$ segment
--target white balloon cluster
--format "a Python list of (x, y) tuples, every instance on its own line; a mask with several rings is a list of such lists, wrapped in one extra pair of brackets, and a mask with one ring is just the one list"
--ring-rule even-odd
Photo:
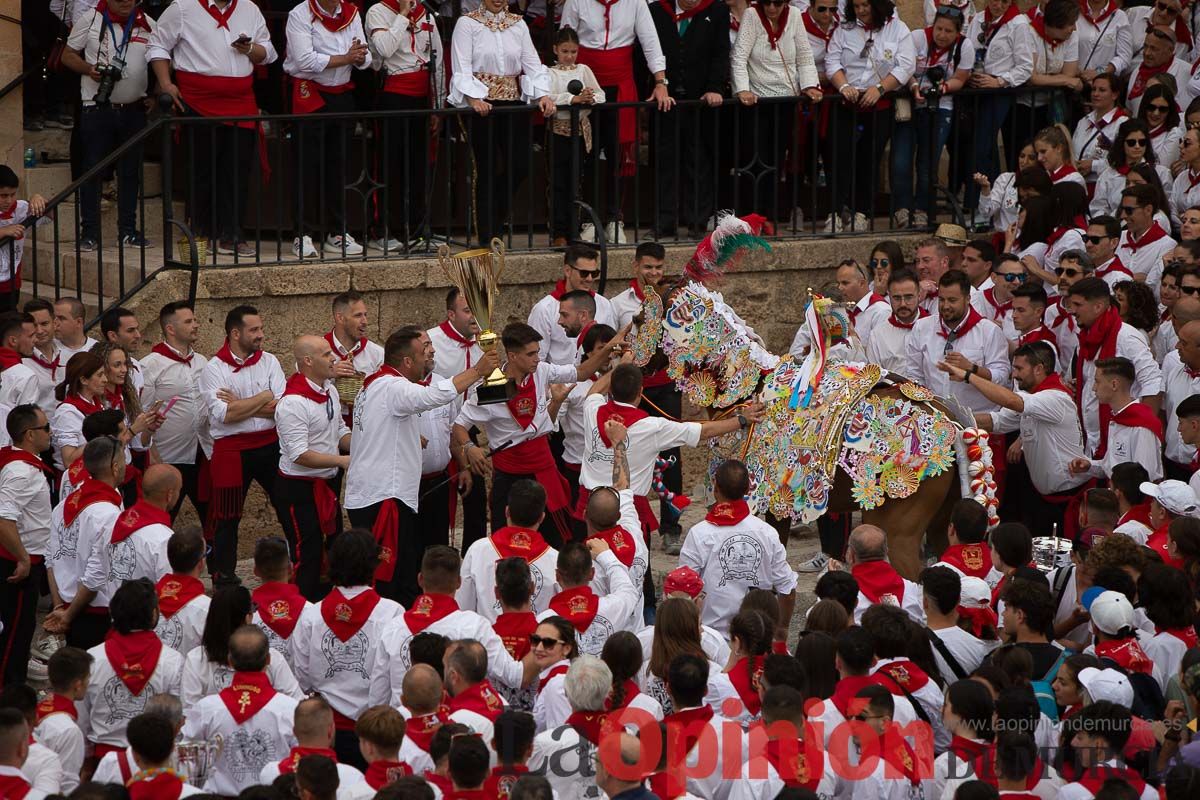
[(962, 433), (962, 439), (967, 451), (968, 460), (969, 486), (972, 498), (987, 510), (989, 521), (989, 528), (999, 524), (997, 488), (993, 463), (993, 453), (988, 443), (988, 433), (981, 428), (965, 428)]

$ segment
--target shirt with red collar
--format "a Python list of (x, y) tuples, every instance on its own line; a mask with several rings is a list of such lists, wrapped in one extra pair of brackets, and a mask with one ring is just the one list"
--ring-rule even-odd
[(1161, 227), (1154, 222), (1147, 231), (1135, 239), (1128, 229), (1122, 231), (1116, 254), (1123, 264), (1136, 276), (1143, 276), (1147, 284), (1154, 290), (1157, 298), (1163, 267), (1163, 256), (1171, 252), (1178, 243)]
[(265, 50), (264, 66), (272, 63), (278, 58), (262, 13), (254, 3), (243, 0), (230, 0), (237, 5), (223, 9), (230, 15), (224, 26), (219, 25), (211, 13), (218, 13), (216, 4), (210, 0), (170, 4), (159, 18), (151, 36), (147, 56), (148, 61), (169, 60), (177, 70), (209, 76), (246, 77), (252, 75), (255, 64), (232, 47), (232, 43), (243, 33)]
[(157, 401), (164, 405), (177, 397), (154, 435), (154, 443), (165, 464), (195, 464), (198, 447), (208, 458), (212, 452), (212, 439), (209, 429), (207, 404), (201, 399), (199, 389), (200, 376), (208, 362), (207, 358), (194, 351), (186, 354), (178, 352), (164, 342), (157, 345), (141, 361), (144, 386), (140, 399), (144, 408), (149, 408)]
[(286, 476), (329, 479), (336, 476), (340, 470), (336, 467), (308, 467), (298, 463), (298, 459), (308, 451), (334, 456), (340, 454), (339, 443), (350, 431), (340, 412), (337, 390), (332, 380), (327, 380), (323, 386), (318, 386), (299, 372), (289, 379), (289, 388), (293, 383), (301, 385), (302, 391), (298, 393), (288, 390), (278, 401), (275, 412), (276, 427), (279, 435), (280, 456), (278, 463), (279, 472)]
[(339, 13), (336, 17), (327, 13), (317, 0), (301, 0), (289, 13), (286, 26), (287, 47), (283, 67), (285, 72), (296, 80), (312, 81), (322, 86), (337, 87), (349, 83), (354, 69), (368, 69), (373, 65), (370, 51), (361, 65), (328, 66), (332, 57), (346, 53), (354, 40), (365, 43), (367, 39), (363, 26), (362, 16), (349, 0), (339, 0)]
[[(573, 366), (577, 364), (578, 344), (576, 337), (569, 336), (559, 323), (559, 300), (553, 295), (548, 294), (540, 299), (531, 310), (528, 319), (528, 324), (540, 333), (543, 337), (539, 345), (541, 360), (549, 364)], [(608, 325), (616, 328), (616, 318), (611, 301), (597, 293), (594, 297), (596, 304), (595, 323)], [(614, 7), (614, 12), (623, 5), (619, 1)], [(650, 32), (654, 32), (652, 21)], [(650, 18), (647, 10), (646, 18)]]
[[(1073, 137), (1073, 149), (1076, 161), (1089, 160), (1093, 162), (1086, 172), (1080, 171), (1087, 180), (1094, 182), (1105, 168), (1107, 155), (1119, 127), (1128, 117), (1123, 109), (1117, 106), (1098, 118), (1093, 113), (1083, 117), (1076, 125)], [(1091, 50), (1091, 44), (1084, 45), (1084, 26), (1088, 24), (1081, 14), (1077, 26), (1076, 31), (1080, 36), (1080, 43), (1086, 59)], [(1105, 35), (1105, 39), (1120, 37), (1122, 32), (1114, 30)], [(1102, 56), (1098, 47), (1092, 62), (1097, 63)], [(1123, 31), (1126, 42), (1128, 41), (1128, 29)], [(1115, 29), (1118, 21), (1114, 19), (1111, 28)], [(1124, 12), (1117, 8), (1116, 12), (1124, 17)]]
[[(270, 391), (277, 401), (282, 396), (287, 385), (278, 359), (270, 352), (263, 352), (255, 364), (236, 368), (217, 357), (210, 359), (200, 376), (199, 385), (200, 396), (207, 407), (212, 435), (215, 439), (238, 434), (267, 431), (275, 427), (274, 420), (256, 416), (234, 423), (225, 422), (228, 404), (216, 396), (219, 389), (227, 389), (240, 399), (250, 398), (264, 391)], [(242, 0), (237, 0), (239, 8), (243, 5), (252, 5)]]
[(970, 318), (969, 314), (951, 334), (954, 340), (943, 334), (943, 326), (939, 317), (933, 316), (918, 321), (910, 334), (908, 365), (904, 373), (941, 396), (953, 395), (975, 412), (989, 412), (997, 408), (973, 386), (964, 382), (950, 382), (948, 374), (937, 369), (937, 364), (945, 360), (947, 348), (964, 356), (970, 363), (990, 371), (992, 383), (1007, 386), (1010, 370), (1006, 340), (993, 321), (982, 319), (968, 327)]
[(1184, 365), (1177, 351), (1171, 351), (1163, 361), (1163, 376), (1164, 392), (1163, 407), (1166, 419), (1165, 444), (1165, 457), (1177, 463), (1190, 464), (1196, 456), (1196, 447), (1184, 444), (1179, 432), (1179, 421), (1175, 411), (1181, 401), (1194, 394), (1200, 394), (1200, 371), (1193, 371)]

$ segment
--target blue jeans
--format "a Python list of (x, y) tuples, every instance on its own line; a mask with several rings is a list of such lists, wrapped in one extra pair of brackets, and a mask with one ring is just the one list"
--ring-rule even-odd
[(974, 96), (965, 99), (974, 104), (975, 118), (974, 143), (972, 165), (967, 174), (964, 208), (972, 211), (978, 206), (979, 188), (972, 178), (975, 172), (981, 172), (993, 181), (999, 173), (997, 145), (996, 138), (1007, 118), (1014, 102), (1014, 96), (1010, 94), (989, 96)]
[[(122, 108), (89, 106), (83, 109), (80, 121), (80, 140), (83, 146), (83, 170), (88, 170), (123, 143), (138, 133), (146, 124), (145, 112), (139, 107)], [(134, 146), (118, 160), (116, 167), (118, 203), (118, 232), (121, 236), (137, 232), (137, 210), (140, 187), (140, 167), (142, 160), (142, 147)], [(97, 178), (82, 185), (79, 196), (82, 237), (99, 240), (101, 231), (100, 212), (101, 179)]]
[[(948, 139), (952, 121), (952, 111), (947, 109), (925, 109), (915, 109), (909, 122), (897, 124), (892, 141), (892, 184), (894, 205), (896, 209), (912, 209), (928, 211), (931, 216), (935, 204), (930, 187), (935, 185), (940, 155)], [(914, 145), (916, 150), (916, 190), (915, 207), (913, 203), (913, 161)]]

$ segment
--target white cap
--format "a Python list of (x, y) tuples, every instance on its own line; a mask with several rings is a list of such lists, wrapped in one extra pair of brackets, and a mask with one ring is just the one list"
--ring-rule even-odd
[(984, 580), (971, 576), (963, 576), (961, 582), (960, 601), (958, 605), (969, 608), (982, 608), (989, 607), (991, 603), (991, 590)]
[(1092, 623), (1102, 632), (1109, 635), (1115, 635), (1123, 629), (1134, 626), (1134, 610), (1128, 599), (1121, 593), (1114, 591), (1104, 591), (1093, 600), (1089, 608)]
[(1145, 482), (1139, 485), (1141, 493), (1158, 501), (1161, 506), (1169, 512), (1177, 516), (1200, 516), (1200, 507), (1196, 495), (1188, 484), (1178, 480), (1164, 480), (1159, 483)]
[(1128, 678), (1118, 670), (1110, 668), (1100, 669), (1088, 667), (1080, 671), (1077, 677), (1080, 683), (1087, 691), (1093, 703), (1106, 700), (1127, 708), (1132, 705), (1134, 698), (1134, 692)]

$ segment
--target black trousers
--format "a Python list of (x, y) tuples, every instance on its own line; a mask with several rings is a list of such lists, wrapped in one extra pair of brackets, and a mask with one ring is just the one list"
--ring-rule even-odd
[(324, 239), (326, 235), (342, 235), (345, 231), (347, 194), (344, 189), (346, 182), (345, 165), (349, 155), (346, 151), (347, 124), (352, 126), (353, 122), (322, 120), (322, 115), (331, 113), (354, 112), (355, 105), (353, 92), (338, 94), (320, 93), (325, 105), (307, 119), (297, 122), (295, 133), (296, 141), (295, 151), (301, 194), (297, 219), (304, 220), (296, 232), (297, 236), (316, 233), (316, 239)]
[(574, 136), (551, 133), (547, 138), (551, 175), (552, 236), (573, 239), (579, 234), (579, 219), (575, 201), (579, 197), (581, 177), (587, 168), (591, 155), (585, 151), (582, 135)]
[[(391, 580), (376, 582), (376, 592), (409, 608), (422, 592), (417, 577), (425, 548), (417, 515), (402, 501), (394, 499), (399, 517), (397, 538), (398, 549), (395, 555), (395, 570)], [(383, 503), (382, 502), (358, 509), (348, 509), (347, 514), (353, 527), (372, 530)]]
[(206, 519), (208, 502), (200, 498), (199, 481), (205, 460), (202, 450), (197, 446), (196, 460), (190, 464), (172, 464), (182, 475), (182, 488), (180, 496), (171, 512), (172, 521), (173, 523), (181, 508), (185, 498), (190, 500), (200, 520)]
[[(506, 516), (507, 499), (512, 486), (516, 482), (523, 479), (536, 480), (536, 476), (532, 474), (512, 474), (493, 468), (492, 477), (492, 488), (490, 500), (491, 522), (492, 533), (507, 525)], [(547, 510), (539, 530), (546, 542), (556, 549), (560, 548), (565, 542), (573, 540), (575, 536), (567, 509), (561, 509), (555, 512)]]
[(447, 471), (421, 476), (417, 520), (423, 547), (438, 545), (449, 545), (451, 488), (455, 481), (448, 481), (449, 475)]
[(90, 608), (75, 617), (65, 635), (65, 640), (67, 645), (85, 650), (103, 643), (111, 627), (110, 618), (106, 609), (101, 613), (93, 613)]
[(1190, 479), (1193, 472), (1189, 465), (1171, 460), (1164, 457), (1163, 462), (1164, 478), (1178, 480), (1187, 483)]
[[(257, 482), (267, 495), (283, 530), (287, 531), (289, 526), (278, 499), (276, 483), (280, 450), (277, 442), (270, 445), (241, 452), (242, 482), (242, 497), (244, 501), (252, 482)], [(214, 537), (208, 563), (210, 574), (217, 583), (237, 583), (236, 572), (240, 518), (215, 521)]]
[(44, 562), (32, 563), (27, 577), (18, 583), (12, 583), (8, 580), (15, 572), (16, 562), (0, 558), (0, 621), (4, 625), (0, 635), (0, 686), (26, 682), (28, 661), (36, 625), (36, 615), (39, 593), (46, 579), (46, 568)]
[(184, 127), (184, 137), (189, 149), (192, 183), (187, 206), (193, 232), (225, 241), (237, 241), (240, 236), (240, 220), (246, 206), (248, 189), (255, 163), (255, 130), (225, 125), (196, 125)]
[[(602, 105), (594, 108), (591, 118), (593, 129), (593, 153), (595, 157), (591, 160), (592, 170), (597, 187), (603, 187), (604, 194), (605, 222), (619, 221), (622, 216), (622, 156), (619, 138), (619, 118), (620, 110), (611, 110)], [(602, 86), (606, 98), (611, 102), (615, 102), (618, 95), (618, 86)], [(602, 162), (598, 157), (601, 150), (605, 153), (605, 158)]]
[[(751, 157), (744, 163), (750, 163), (755, 155), (760, 163), (749, 172), (757, 178), (753, 183), (753, 210), (771, 220), (790, 218), (791, 200), (781, 204), (779, 196), (780, 186), (791, 188), (791, 183), (785, 183), (788, 147), (794, 147), (794, 132), (798, 105), (793, 102), (755, 104), (747, 110), (748, 114), (749, 135), (743, 135), (743, 140), (754, 147)], [(859, 161), (859, 169), (863, 168), (866, 163)]]
[(827, 168), (827, 174), (833, 184), (836, 209), (862, 213), (869, 217), (873, 214), (875, 194), (878, 185), (879, 167), (883, 160), (883, 153), (894, 123), (894, 108), (859, 112), (839, 101), (834, 107), (832, 126), (828, 135), (837, 137), (834, 146), (834, 166), (832, 170)]
[(488, 512), (488, 500), (486, 480), (479, 476), (473, 476), (472, 489), (464, 495), (460, 495), (463, 515), (462, 525), (463, 533), (461, 548), (461, 552), (464, 556), (472, 543), (487, 536), (488, 528), (487, 518)]
[(834, 559), (842, 560), (846, 558), (845, 551), (849, 536), (852, 517), (850, 513), (828, 513), (817, 519), (818, 533), (822, 552)]
[[(681, 224), (690, 228), (703, 227), (714, 210), (715, 183), (714, 136), (717, 125), (717, 115), (713, 109), (693, 107), (677, 107), (668, 113), (653, 113), (653, 140), (658, 192), (655, 219), (656, 230), (673, 234)], [(771, 184), (777, 183), (777, 175)]]
[[(382, 213), (377, 221), (378, 235), (382, 237), (385, 226), (389, 235), (403, 242), (416, 238), (421, 230), (427, 207), (427, 173), (429, 165), (429, 132), (426, 118), (417, 116), (386, 119), (380, 122), (382, 137), (382, 148), (377, 155), (380, 173), (386, 181), (385, 195), (387, 209), (386, 220)], [(381, 91), (377, 96), (376, 106), (381, 110), (405, 110), (426, 109), (430, 107), (429, 98), (408, 96)]]
[[(644, 387), (641, 408), (653, 416), (660, 417), (665, 416), (678, 420), (682, 415), (682, 394), (673, 383), (658, 386)], [(664, 483), (667, 489), (677, 494), (682, 494), (682, 458), (680, 448), (672, 448), (658, 454), (663, 458), (675, 458), (674, 462), (663, 474)], [(680, 534), (679, 515), (675, 508), (660, 498), (659, 503), (660, 534)]]
[(481, 244), (487, 245), (493, 236), (502, 235), (511, 201), (528, 175), (532, 142), (528, 113), (494, 113), (500, 108), (522, 105), (514, 101), (490, 101), (494, 108), (486, 118), (474, 113), (467, 117), (468, 135), (474, 160), (473, 169), (475, 210), (478, 238)]
[[(327, 538), (322, 530), (321, 523), (314, 497), (314, 485), (309, 481), (276, 475), (276, 487), (281, 513), (285, 521), (285, 533), (289, 543), (295, 575), (295, 582), (305, 598), (311, 602), (320, 602), (328, 593), (330, 588), (328, 583), (323, 577), (326, 552), (332, 537), (341, 532), (342, 522), (340, 507), (337, 513), (334, 532)], [(341, 478), (340, 474), (325, 481), (335, 496), (340, 496)]]
[[(88, 170), (115, 149), (143, 129), (146, 123), (146, 112), (140, 108), (125, 108), (93, 106), (83, 107), (81, 119), (81, 143), (83, 150), (83, 171)], [(121, 157), (116, 166), (118, 199), (118, 234), (123, 235), (137, 232), (137, 209), (140, 190), (140, 166), (142, 162), (142, 148), (134, 147)], [(100, 213), (101, 181), (99, 177), (80, 187), (82, 230), (83, 237), (99, 240), (101, 232)]]

